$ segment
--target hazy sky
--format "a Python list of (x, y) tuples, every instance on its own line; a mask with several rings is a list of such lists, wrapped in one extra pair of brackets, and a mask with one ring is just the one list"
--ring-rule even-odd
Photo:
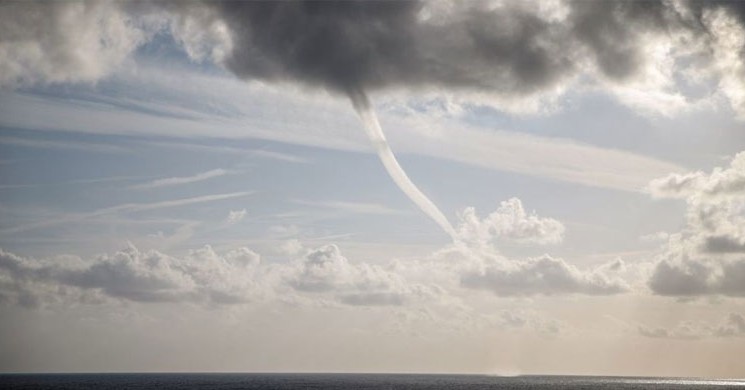
[[(745, 42), (745, 2), (542, 1), (245, 3), (195, 2), (23, 2), (0, 2), (0, 371), (216, 371), (447, 372), (745, 377)], [(374, 127), (378, 119), (385, 138)]]

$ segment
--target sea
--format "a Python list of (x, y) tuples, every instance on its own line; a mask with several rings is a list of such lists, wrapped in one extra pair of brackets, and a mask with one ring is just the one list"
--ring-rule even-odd
[(333, 389), (367, 389), (372, 390), (397, 389), (560, 389), (745, 389), (745, 380), (674, 378), (615, 377), (589, 376), (518, 376), (454, 375), (382, 374), (191, 374), (133, 374), (0, 374), (0, 389), (200, 389)]

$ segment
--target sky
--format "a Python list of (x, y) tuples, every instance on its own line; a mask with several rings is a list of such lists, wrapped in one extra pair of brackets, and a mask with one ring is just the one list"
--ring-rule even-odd
[(713, 1), (477, 1), (469, 2), (78, 2), (0, 1), (0, 372), (381, 372), (745, 377), (745, 110), (745, 4)]

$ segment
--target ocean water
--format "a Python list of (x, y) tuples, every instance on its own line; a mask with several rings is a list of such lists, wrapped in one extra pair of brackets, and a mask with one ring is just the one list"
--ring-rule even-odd
[(745, 380), (718, 380), (679, 378), (586, 377), (578, 376), (522, 376), (508, 377), (469, 375), (349, 374), (2, 374), (0, 378), (0, 388), (5, 389), (221, 389), (366, 389), (374, 390), (395, 389), (593, 389), (745, 389)]

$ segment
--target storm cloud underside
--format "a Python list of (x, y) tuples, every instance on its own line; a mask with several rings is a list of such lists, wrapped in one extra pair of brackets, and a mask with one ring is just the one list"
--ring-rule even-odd
[[(0, 53), (3, 85), (97, 80), (154, 37), (156, 32), (167, 30), (193, 59), (215, 61), (244, 79), (306, 84), (347, 95), (352, 91), (370, 92), (386, 88), (431, 90), (441, 88), (479, 91), (494, 96), (516, 97), (547, 93), (566, 88), (569, 81), (581, 75), (602, 81), (626, 82), (640, 75), (655, 60), (645, 45), (662, 42), (690, 51), (670, 55), (689, 55), (688, 62), (700, 67), (713, 66), (717, 36), (715, 18), (720, 10), (730, 28), (742, 28), (745, 21), (745, 6), (742, 2), (660, 1), (599, 3), (578, 1), (492, 3), (484, 1), (461, 3), (401, 1), (380, 2), (348, 1), (304, 2), (153, 2), (99, 4), (95, 3), (3, 3)], [(117, 22), (103, 29), (101, 20)], [(745, 56), (741, 50), (736, 58), (741, 62)], [(733, 76), (742, 83), (742, 73)], [(67, 77), (73, 71), (80, 76)]]

